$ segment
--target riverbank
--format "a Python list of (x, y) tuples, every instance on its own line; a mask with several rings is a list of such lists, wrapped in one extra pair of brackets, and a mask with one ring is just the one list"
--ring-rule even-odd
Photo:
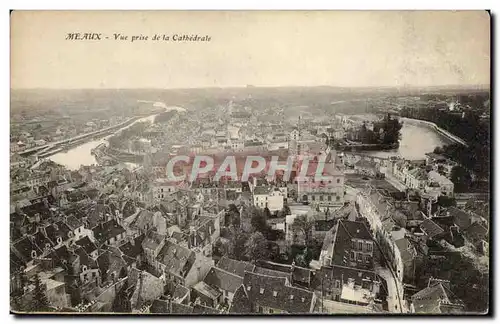
[(468, 147), (468, 145), (464, 140), (437, 126), (435, 123), (423, 120), (416, 119), (404, 117), (400, 117), (400, 118), (403, 122), (416, 123), (421, 125), (425, 125), (432, 128), (433, 129), (440, 134), (444, 136), (450, 140), (456, 143), (466, 146), (464, 147)]

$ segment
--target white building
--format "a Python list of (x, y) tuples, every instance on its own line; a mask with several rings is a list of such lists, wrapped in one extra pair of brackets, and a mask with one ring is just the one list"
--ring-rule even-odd
[(254, 206), (259, 208), (263, 208), (267, 207), (271, 212), (282, 210), (284, 205), (284, 200), (286, 197), (284, 193), (277, 187), (258, 186), (253, 189), (253, 196)]

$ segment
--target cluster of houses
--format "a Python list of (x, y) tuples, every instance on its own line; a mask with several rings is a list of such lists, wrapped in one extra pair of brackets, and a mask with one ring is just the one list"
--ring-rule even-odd
[(454, 185), (450, 178), (452, 168), (457, 164), (441, 156), (434, 153), (428, 153), (425, 160), (419, 161), (412, 161), (394, 157), (388, 158), (381, 158), (359, 153), (346, 153), (343, 158), (345, 162), (346, 167), (355, 173), (371, 177), (389, 177), (395, 180), (404, 187), (435, 198), (442, 196), (453, 197), (454, 193)]

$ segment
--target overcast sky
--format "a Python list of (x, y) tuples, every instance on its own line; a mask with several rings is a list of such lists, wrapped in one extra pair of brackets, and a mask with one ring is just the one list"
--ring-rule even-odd
[[(257, 86), (379, 86), (488, 85), (490, 80), (490, 18), (485, 11), (433, 11), (411, 12), (385, 11), (249, 12), (25, 12), (15, 11), (11, 17), (11, 88), (175, 88), (244, 86), (249, 84)], [(212, 41), (192, 43), (111, 41), (114, 32), (128, 35), (181, 34), (210, 36)], [(93, 32), (108, 35), (110, 40), (96, 41), (66, 41), (65, 36), (71, 32)]]

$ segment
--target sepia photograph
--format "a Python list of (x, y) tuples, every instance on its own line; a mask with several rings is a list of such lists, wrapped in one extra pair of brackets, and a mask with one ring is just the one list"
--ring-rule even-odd
[(487, 315), (492, 312), (490, 280), (491, 96), (491, 14), (485, 10), (335, 11), (60, 11), (13, 10), (10, 14), (10, 313), (17, 315), (86, 315), (91, 314), (189, 316), (300, 315), (335, 316)]

